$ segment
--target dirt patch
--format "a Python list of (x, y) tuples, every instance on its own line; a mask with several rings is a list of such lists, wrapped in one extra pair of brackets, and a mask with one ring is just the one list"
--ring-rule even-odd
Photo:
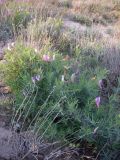
[(54, 160), (52, 159), (59, 160), (78, 160), (79, 154), (74, 148), (65, 147), (61, 147), (60, 143), (59, 142), (53, 143), (44, 143), (39, 141), (39, 137), (36, 139), (35, 135), (31, 132), (26, 132), (18, 134), (9, 130), (3, 129), (5, 128), (0, 128), (0, 160), (22, 160), (20, 159), (29, 160)]
[(12, 149), (8, 143), (10, 138), (12, 135), (11, 131), (5, 129), (0, 127), (0, 159), (7, 159), (5, 160), (10, 159), (10, 154), (12, 153)]

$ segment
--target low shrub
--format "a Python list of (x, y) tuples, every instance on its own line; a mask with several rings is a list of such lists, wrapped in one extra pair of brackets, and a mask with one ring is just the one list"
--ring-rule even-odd
[(72, 19), (73, 21), (78, 22), (87, 26), (91, 26), (92, 25), (92, 21), (89, 17), (81, 15), (74, 15)]
[(19, 33), (21, 29), (27, 28), (27, 26), (28, 22), (32, 19), (31, 18), (29, 11), (25, 11), (19, 10), (21, 11), (17, 10), (14, 14), (12, 18), (12, 22), (15, 29), (15, 32), (18, 34)]
[(12, 23), (8, 20), (4, 21), (1, 21), (0, 28), (0, 41), (3, 41), (5, 43), (8, 39), (12, 39), (13, 35), (14, 35), (13, 30)]
[(116, 23), (118, 21), (119, 17), (119, 16), (113, 13), (104, 13), (102, 16), (103, 20), (106, 21), (107, 24), (114, 23)]
[[(1, 66), (5, 79), (7, 83), (11, 88), (16, 98), (16, 105), (20, 113), (17, 120), (19, 120), (22, 118), (23, 123), (28, 121), (28, 128), (31, 128), (35, 131), (36, 135), (43, 133), (40, 138), (46, 137), (50, 139), (56, 139), (67, 140), (67, 143), (73, 143), (78, 144), (80, 141), (85, 140), (91, 143), (96, 145), (98, 149), (102, 148), (105, 145), (112, 146), (114, 149), (119, 146), (119, 118), (117, 98), (118, 93), (109, 97), (109, 103), (106, 104), (102, 102), (99, 97), (98, 86), (98, 81), (106, 76), (106, 71), (102, 70), (96, 62), (94, 69), (91, 65), (86, 68), (85, 62), (86, 60), (84, 56), (79, 56), (78, 59), (64, 56), (58, 52), (53, 50), (49, 47), (45, 47), (39, 51), (35, 51), (33, 48), (27, 47), (23, 45), (17, 44), (14, 48), (7, 52), (6, 57), (5, 55), (6, 64)], [(95, 105), (95, 97), (97, 101)], [(22, 103), (24, 105), (19, 105)]]
[(60, 7), (71, 8), (72, 6), (72, 2), (68, 0), (60, 0), (58, 3), (59, 8)]
[(27, 39), (28, 43), (34, 44), (33, 43), (40, 48), (44, 45), (49, 44), (47, 43), (52, 43), (53, 48), (57, 48), (55, 49), (59, 50), (60, 43), (62, 32), (61, 30), (62, 26), (62, 20), (59, 18), (54, 18), (48, 17), (45, 21), (41, 19), (40, 18), (38, 22), (36, 18), (35, 21), (31, 21), (31, 22), (28, 27), (27, 29), (27, 33), (25, 36), (23, 33), (23, 37), (27, 36), (26, 41)]
[[(73, 59), (68, 60), (57, 52), (44, 47), (41, 51), (36, 54), (33, 48), (26, 47), (23, 45), (16, 45), (16, 47), (10, 51), (8, 51), (5, 57), (6, 61), (5, 67), (3, 66), (3, 72), (7, 83), (12, 89), (14, 94), (23, 98), (25, 93), (23, 93), (25, 88), (29, 84), (35, 86), (34, 91), (32, 97), (36, 92), (37, 87), (37, 96), (35, 100), (35, 105), (37, 108), (34, 114), (38, 112), (40, 105), (41, 107), (49, 96), (49, 99), (44, 109), (38, 117), (44, 118), (42, 115), (46, 114), (53, 110), (53, 111), (47, 122), (54, 119), (57, 113), (59, 115), (60, 121), (58, 119), (58, 123), (56, 123), (57, 120), (55, 119), (52, 125), (59, 130), (59, 136), (63, 135), (64, 138), (74, 132), (75, 128), (80, 129), (80, 126), (84, 124), (84, 118), (81, 119), (80, 117), (88, 117), (88, 112), (96, 114), (97, 110), (94, 104), (94, 100), (97, 95), (98, 91), (97, 86), (97, 80), (103, 76), (104, 72), (100, 74), (100, 70), (95, 70), (90, 73), (90, 69), (88, 75), (88, 70), (83, 70), (81, 66), (82, 62), (80, 63)], [(104, 106), (100, 106), (100, 110), (104, 110)], [(92, 77), (96, 75), (95, 80), (92, 80)], [(96, 125), (93, 127), (91, 123), (92, 130)], [(54, 57), (55, 55), (55, 61)]]
[[(100, 40), (102, 35), (89, 29), (82, 33), (75, 32), (63, 33), (62, 26), (62, 22), (60, 18), (50, 18), (46, 17), (38, 21), (34, 20), (30, 21), (30, 16), (28, 11), (24, 10), (16, 10), (10, 22), (14, 23), (15, 31), (19, 33), (22, 27), (28, 28), (25, 31), (25, 43), (18, 42), (6, 51), (5, 60), (3, 64), (0, 64), (0, 68), (6, 83), (10, 86), (15, 98), (15, 114), (12, 121), (22, 122), (21, 130), (26, 129), (33, 130), (40, 140), (46, 138), (49, 140), (61, 140), (67, 143), (64, 144), (73, 144), (81, 148), (81, 143), (87, 142), (92, 145), (96, 146), (96, 150), (100, 151), (99, 154), (102, 159), (106, 156), (110, 157), (113, 150), (117, 152), (120, 148), (120, 131), (119, 127), (120, 123), (119, 103), (119, 95), (120, 81), (116, 87), (112, 88), (112, 92), (110, 94), (108, 89), (106, 98), (106, 90), (103, 90), (103, 78), (109, 87), (110, 81), (106, 78), (108, 73), (101, 64), (101, 61), (106, 64), (107, 69), (115, 70), (119, 71), (119, 68), (111, 64), (114, 62), (107, 64), (108, 56), (114, 61), (113, 57), (108, 55), (104, 48), (100, 48)], [(88, 17), (77, 16), (76, 21), (89, 26), (93, 23)], [(101, 11), (98, 5), (95, 9), (92, 5), (89, 12), (101, 12)], [(119, 50), (115, 53), (119, 58)], [(116, 63), (119, 63), (118, 59), (114, 59)], [(37, 46), (38, 48), (32, 48), (32, 46)], [(100, 54), (105, 52), (105, 54), (100, 56)], [(31, 46), (27, 45), (30, 41)], [(99, 45), (97, 46), (97, 41), (99, 41)], [(30, 22), (28, 27), (26, 24)], [(108, 50), (112, 53), (114, 51)]]

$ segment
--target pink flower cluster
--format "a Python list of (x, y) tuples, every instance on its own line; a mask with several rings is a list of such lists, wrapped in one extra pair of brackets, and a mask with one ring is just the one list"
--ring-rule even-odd
[(41, 78), (40, 75), (37, 75), (32, 77), (32, 81), (35, 85), (35, 82), (40, 81)]
[(96, 97), (95, 100), (95, 102), (98, 109), (100, 107), (100, 103), (101, 99), (100, 97)]
[(50, 62), (51, 60), (50, 56), (46, 54), (44, 54), (42, 58), (42, 60), (46, 62)]
[(44, 54), (42, 57), (42, 60), (46, 62), (50, 62), (55, 60), (55, 55), (53, 55), (52, 59), (48, 54)]

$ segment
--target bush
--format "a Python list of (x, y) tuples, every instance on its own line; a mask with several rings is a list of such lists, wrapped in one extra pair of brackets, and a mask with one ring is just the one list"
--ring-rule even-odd
[[(120, 92), (120, 81), (117, 86), (118, 87), (110, 88), (111, 94), (107, 89), (107, 97), (103, 97), (106, 90), (102, 90), (98, 80), (105, 79), (110, 87), (110, 81), (106, 78), (108, 72), (101, 65), (101, 61), (106, 64), (106, 68), (119, 72), (118, 65), (112, 65), (113, 61), (113, 54), (108, 56), (112, 61), (108, 63), (108, 57), (107, 50), (111, 53), (114, 52), (119, 58), (119, 50), (110, 50), (100, 47), (100, 40), (102, 35), (91, 30), (87, 30), (83, 33), (76, 32), (75, 34), (71, 32), (65, 34), (61, 31), (62, 25), (61, 19), (46, 17), (41, 20), (35, 22), (33, 19), (27, 27), (27, 24), (31, 18), (29, 12), (25, 10), (15, 10), (15, 11), (11, 20), (4, 23), (10, 22), (10, 32), (2, 23), (1, 25), (6, 37), (11, 36), (11, 29), (13, 32), (13, 24), (18, 34), (22, 27), (28, 28), (26, 29), (27, 35), (24, 44), (19, 42), (13, 47), (9, 48), (6, 51), (5, 60), (3, 64), (1, 62), (0, 67), (6, 84), (10, 86), (15, 98), (15, 114), (12, 121), (22, 122), (22, 126), (21, 130), (26, 128), (34, 131), (36, 135), (38, 135), (41, 141), (44, 137), (50, 140), (61, 140), (67, 143), (81, 147), (81, 143), (87, 142), (88, 144), (96, 146), (96, 150), (100, 151), (100, 158), (104, 159), (105, 155), (109, 159), (115, 156), (110, 152), (116, 151), (113, 153), (120, 154), (116, 152), (120, 150), (120, 118), (119, 107), (120, 102), (119, 98)], [(78, 16), (75, 20), (81, 23), (89, 26), (93, 23), (88, 17)], [(92, 5), (89, 12), (95, 13), (96, 11), (101, 13), (100, 7)], [(31, 43), (33, 45), (39, 47), (36, 49), (30, 47), (26, 41)], [(105, 15), (104, 17), (105, 21), (112, 21)], [(114, 58), (115, 64), (119, 63), (119, 60)], [(66, 7), (70, 7), (69, 4), (62, 4)], [(95, 43), (97, 39), (99, 41), (99, 45)], [(97, 96), (97, 105), (94, 103)], [(38, 20), (38, 16), (36, 20)]]
[(23, 10), (19, 11), (19, 10), (15, 12), (12, 18), (13, 24), (15, 28), (15, 32), (18, 33), (20, 29), (21, 30), (22, 28), (26, 28), (28, 23), (31, 19), (30, 13), (27, 11), (21, 11)]
[(72, 2), (71, 2), (68, 0), (61, 0), (58, 2), (58, 6), (67, 8), (71, 8), (72, 6)]
[(106, 13), (102, 15), (103, 20), (106, 21), (107, 24), (114, 23), (116, 23), (118, 21), (119, 17), (120, 16), (118, 16), (113, 13)]
[[(35, 21), (31, 21), (31, 22), (28, 27), (27, 29), (27, 33), (26, 37), (25, 37), (28, 42), (29, 43), (33, 44), (33, 43), (40, 48), (44, 45), (49, 44), (49, 43), (52, 44), (53, 48), (57, 48), (55, 49), (59, 50), (59, 48), (61, 41), (60, 43), (62, 32), (61, 33), (62, 24), (62, 20), (59, 18), (52, 18), (51, 17), (47, 18), (44, 22), (44, 20), (40, 19), (39, 20), (35, 19)], [(25, 36), (24, 34), (23, 37)]]
[(60, 139), (69, 143), (80, 143), (80, 141), (86, 141), (96, 145), (99, 150), (105, 145), (113, 147), (114, 149), (119, 148), (119, 136), (120, 132), (119, 127), (119, 117), (118, 108), (119, 106), (117, 102), (118, 97), (116, 93), (109, 98), (109, 103), (107, 104), (100, 102), (100, 106), (95, 107), (95, 98), (99, 95), (97, 83), (101, 78), (105, 78), (106, 71), (102, 70), (96, 62), (94, 66), (85, 67), (86, 58), (82, 54), (77, 58), (73, 58), (63, 57), (58, 51), (54, 51), (50, 46), (44, 46), (40, 51), (36, 51), (32, 48), (26, 47), (22, 44), (17, 44), (14, 48), (9, 51), (6, 51), (7, 53), (5, 57), (6, 63), (1, 66), (3, 71), (4, 77), (7, 83), (11, 88), (16, 98), (17, 113), (18, 113), (17, 121), (21, 120), (23, 124), (26, 122), (29, 128), (33, 129), (37, 136), (41, 134), (40, 139), (46, 137), (51, 140)]
[(12, 23), (8, 20), (4, 21), (1, 21), (0, 28), (0, 41), (3, 41), (5, 43), (8, 39), (12, 39), (13, 36), (13, 32)]
[(91, 26), (92, 24), (92, 20), (88, 17), (81, 15), (74, 15), (72, 19), (74, 20), (72, 21), (78, 22), (82, 24), (85, 24), (87, 26)]

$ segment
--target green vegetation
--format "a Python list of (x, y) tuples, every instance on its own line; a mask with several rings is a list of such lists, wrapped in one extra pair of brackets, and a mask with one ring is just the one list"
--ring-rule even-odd
[(72, 21), (78, 22), (85, 25), (90, 26), (92, 25), (92, 20), (89, 19), (89, 18), (82, 15), (75, 15), (72, 19), (74, 20)]
[[(1, 23), (0, 30), (0, 40), (5, 41), (13, 36), (16, 40), (14, 44), (10, 45), (5, 51), (5, 55), (4, 57), (5, 63), (0, 63), (0, 67), (1, 73), (5, 82), (11, 89), (14, 96), (14, 104), (15, 114), (13, 117), (13, 122), (22, 122), (22, 126), (21, 130), (33, 130), (38, 137), (39, 135), (41, 140), (46, 139), (49, 141), (61, 140), (61, 142), (67, 143), (73, 146), (80, 148), (82, 143), (86, 142), (90, 145), (94, 145), (94, 153), (104, 160), (107, 156), (110, 160), (114, 152), (118, 153), (120, 146), (120, 92), (119, 65), (119, 47), (117, 46), (112, 50), (106, 42), (102, 33), (92, 29), (92, 24), (96, 23), (86, 15), (82, 14), (75, 14), (73, 20), (90, 27), (82, 32), (74, 31), (66, 31), (63, 26), (65, 21), (60, 16), (56, 17), (48, 15), (45, 17), (41, 15), (41, 10), (37, 10), (38, 14), (35, 7), (30, 5), (29, 7), (25, 5), (21, 10), (16, 9), (12, 15), (6, 19), (5, 24)], [(112, 17), (108, 14), (106, 14), (112, 7), (108, 8), (91, 4), (89, 6), (87, 11), (91, 13), (99, 12), (107, 24), (111, 24), (117, 21), (119, 17)], [(73, 7), (72, 2), (64, 1), (61, 6), (70, 9)], [(111, 73), (118, 76), (113, 81), (110, 77)], [(101, 13), (101, 7), (103, 12), (105, 10), (105, 14)], [(12, 1), (9, 6), (12, 7)], [(3, 22), (2, 17), (0, 22)], [(113, 58), (113, 53), (116, 58)]]

